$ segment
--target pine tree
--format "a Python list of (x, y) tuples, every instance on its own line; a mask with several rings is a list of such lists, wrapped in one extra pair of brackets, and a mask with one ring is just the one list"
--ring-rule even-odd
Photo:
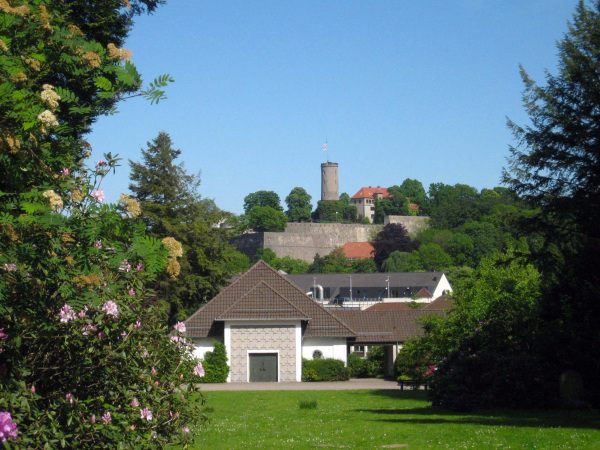
[[(168, 134), (162, 131), (152, 142), (148, 142), (147, 149), (142, 149), (142, 163), (130, 161), (131, 170), (131, 182), (129, 187), (134, 197), (140, 204), (143, 220), (147, 223), (150, 235), (157, 238), (172, 237), (183, 244), (183, 256), (179, 262), (181, 267), (171, 267), (171, 274), (165, 274), (160, 280), (157, 287), (159, 297), (170, 305), (170, 322), (184, 319), (202, 304), (212, 298), (230, 275), (226, 264), (235, 252), (228, 244), (223, 230), (212, 226), (225, 218), (226, 213), (218, 209), (212, 200), (202, 199), (198, 191), (200, 180), (199, 175), (188, 175), (183, 164), (176, 162), (182, 151), (173, 149), (173, 144)], [(179, 270), (177, 281), (172, 275)]]

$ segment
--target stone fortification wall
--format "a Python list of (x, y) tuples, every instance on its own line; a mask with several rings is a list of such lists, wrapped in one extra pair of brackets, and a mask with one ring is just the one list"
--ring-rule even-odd
[(427, 227), (429, 218), (424, 216), (384, 216), (384, 224), (392, 223), (395, 224), (401, 224), (405, 226), (409, 234), (414, 234), (422, 229)]
[[(381, 230), (382, 225), (347, 224), (331, 223), (288, 223), (285, 232), (248, 233), (236, 239), (231, 242), (238, 250), (253, 258), (258, 248), (270, 248), (280, 257), (288, 256), (308, 262), (313, 262), (316, 252), (323, 256), (349, 242), (368, 242)], [(391, 216), (408, 219), (404, 222), (390, 222), (394, 223), (403, 223), (411, 234), (427, 224), (424, 217), (400, 216)]]

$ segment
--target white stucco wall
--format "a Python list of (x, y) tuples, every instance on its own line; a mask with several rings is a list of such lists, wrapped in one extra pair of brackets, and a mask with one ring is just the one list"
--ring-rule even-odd
[(323, 353), (323, 358), (332, 358), (342, 360), (346, 365), (347, 361), (347, 353), (346, 338), (308, 337), (303, 339), (302, 346), (302, 357), (306, 359), (313, 359), (313, 353), (315, 350), (319, 350)]
[(210, 338), (194, 338), (193, 341), (195, 347), (193, 352), (193, 356), (200, 359), (204, 359), (205, 352), (214, 351), (214, 339)]
[(451, 293), (453, 292), (452, 288), (445, 274), (443, 274), (434, 292), (433, 293), (433, 299), (435, 299), (439, 297), (440, 296), (444, 295), (444, 292), (448, 291)]

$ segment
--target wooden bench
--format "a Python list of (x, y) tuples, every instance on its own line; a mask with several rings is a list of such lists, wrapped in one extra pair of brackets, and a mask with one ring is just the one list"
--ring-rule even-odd
[(401, 390), (404, 390), (404, 388), (418, 389), (422, 386), (424, 387), (424, 391), (428, 389), (428, 384), (426, 381), (412, 380), (400, 380), (399, 379), (398, 384), (401, 388)]

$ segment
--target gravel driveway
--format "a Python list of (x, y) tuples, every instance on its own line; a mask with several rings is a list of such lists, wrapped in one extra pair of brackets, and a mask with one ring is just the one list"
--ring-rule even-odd
[(401, 389), (396, 381), (373, 378), (367, 379), (352, 379), (348, 381), (336, 382), (275, 382), (253, 383), (208, 383), (199, 385), (202, 391), (248, 391), (271, 390), (348, 390), (371, 389)]

